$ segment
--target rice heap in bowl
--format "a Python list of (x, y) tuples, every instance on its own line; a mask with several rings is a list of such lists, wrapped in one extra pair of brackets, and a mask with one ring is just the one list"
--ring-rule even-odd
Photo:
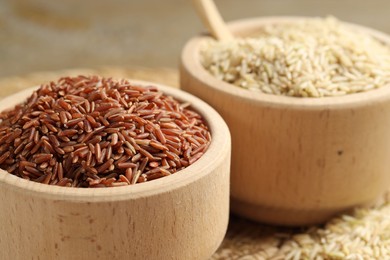
[(153, 86), (146, 87), (134, 85), (126, 80), (116, 80), (104, 78), (79, 76), (62, 78), (57, 82), (51, 82), (42, 86), (23, 103), (9, 110), (0, 113), (0, 168), (22, 178), (37, 182), (54, 185), (74, 187), (104, 187), (121, 186), (144, 182), (170, 175), (192, 164), (202, 156), (210, 144), (211, 136), (200, 115), (188, 108), (189, 103), (181, 103), (170, 96), (166, 96)]
[(385, 86), (390, 84), (390, 47), (370, 35), (357, 30), (332, 18), (318, 19), (273, 24), (264, 26), (256, 35), (250, 38), (239, 38), (232, 41), (222, 42), (211, 40), (205, 42), (201, 49), (201, 63), (212, 75), (224, 81), (245, 89), (271, 94), (299, 97), (322, 97), (337, 96), (367, 91)]

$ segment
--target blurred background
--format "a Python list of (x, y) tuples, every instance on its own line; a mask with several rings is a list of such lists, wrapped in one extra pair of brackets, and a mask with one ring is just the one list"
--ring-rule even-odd
[[(52, 0), (0, 0), (0, 77), (24, 74), (30, 72), (74, 68), (96, 68), (104, 66), (118, 66), (131, 67), (135, 66), (154, 67), (177, 67), (180, 51), (186, 41), (203, 28), (192, 7), (190, 0)], [(293, 15), (320, 16), (333, 15), (343, 20), (366, 25), (390, 33), (390, 24), (389, 19), (390, 1), (385, 0), (257, 0), (215, 0), (226, 21), (248, 17), (271, 15)]]

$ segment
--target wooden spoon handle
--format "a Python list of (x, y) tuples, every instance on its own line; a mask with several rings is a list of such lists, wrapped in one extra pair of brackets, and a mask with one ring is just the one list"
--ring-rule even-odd
[(228, 29), (221, 16), (213, 0), (193, 0), (194, 5), (205, 26), (209, 29), (210, 32), (217, 40), (224, 41), (232, 40), (234, 38), (232, 34)]

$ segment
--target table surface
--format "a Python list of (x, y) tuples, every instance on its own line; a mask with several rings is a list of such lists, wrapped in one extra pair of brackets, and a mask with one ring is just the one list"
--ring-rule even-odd
[[(82, 1), (76, 0), (0, 0), (0, 76), (18, 75), (36, 71), (83, 67), (96, 68), (106, 65), (131, 66), (176, 67), (182, 47), (189, 38), (202, 30), (202, 26), (191, 5), (191, 1), (175, 0), (158, 1), (154, 0), (86, 0)], [(323, 1), (303, 0), (215, 0), (226, 20), (232, 20), (260, 16), (283, 15), (325, 16), (330, 14), (344, 20), (369, 26), (390, 33), (390, 24), (388, 20), (390, 0), (327, 0)]]

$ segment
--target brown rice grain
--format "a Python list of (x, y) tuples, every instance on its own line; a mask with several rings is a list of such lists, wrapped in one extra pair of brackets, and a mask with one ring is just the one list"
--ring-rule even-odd
[(299, 97), (320, 97), (344, 95), (373, 90), (390, 84), (390, 49), (388, 45), (367, 33), (340, 22), (331, 16), (325, 19), (318, 18), (286, 23), (273, 23), (263, 27), (251, 37), (245, 38), (240, 38), (227, 42), (219, 42), (212, 40), (205, 42), (200, 51), (202, 65), (215, 77), (226, 82), (247, 90), (269, 94)]
[[(200, 131), (209, 132), (198, 114), (188, 111), (171, 97), (165, 96), (154, 87), (135, 86), (124, 80), (117, 81), (95, 77), (66, 78), (44, 85), (32, 94), (25, 103), (14, 108), (0, 113), (0, 167), (22, 178), (47, 184), (70, 187), (111, 187), (139, 183), (173, 174), (190, 163), (181, 148), (189, 145), (186, 138)], [(201, 139), (208, 134), (197, 134), (195, 140), (200, 140), (201, 144), (211, 141)], [(192, 126), (189, 122), (196, 122)]]

